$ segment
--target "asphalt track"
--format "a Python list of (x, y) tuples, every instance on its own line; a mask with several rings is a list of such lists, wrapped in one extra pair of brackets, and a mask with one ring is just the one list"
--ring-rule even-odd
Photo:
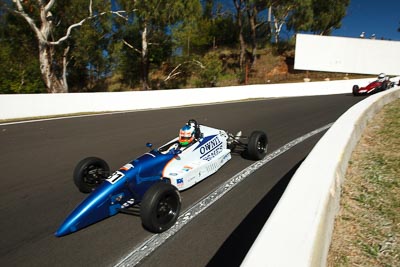
[[(52, 235), (69, 212), (85, 197), (75, 188), (71, 177), (74, 166), (81, 159), (87, 156), (97, 156), (107, 160), (112, 169), (117, 169), (125, 163), (147, 151), (145, 143), (149, 141), (158, 146), (176, 136), (180, 127), (190, 118), (198, 119), (199, 123), (234, 132), (241, 130), (246, 134), (256, 129), (266, 131), (270, 141), (269, 152), (273, 151), (294, 139), (334, 121), (351, 106), (362, 99), (349, 94), (345, 95), (287, 98), (158, 110), (134, 112), (53, 120), (7, 125), (0, 125), (0, 165), (2, 185), (0, 189), (0, 266), (112, 266), (152, 234), (144, 230), (138, 217), (120, 214), (65, 237), (57, 238)], [(321, 136), (320, 134), (298, 145), (269, 163), (253, 174), (192, 221), (138, 265), (146, 266), (238, 266), (268, 217), (294, 172)], [(182, 194), (184, 210), (244, 168), (252, 163), (235, 154), (232, 159), (217, 173)]]

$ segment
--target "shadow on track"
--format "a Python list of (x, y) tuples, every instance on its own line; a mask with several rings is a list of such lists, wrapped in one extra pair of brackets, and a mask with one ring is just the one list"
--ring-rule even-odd
[(287, 173), (279, 181), (271, 190), (268, 194), (263, 197), (263, 198), (249, 214), (239, 225), (222, 245), (207, 265), (208, 267), (219, 266), (240, 266), (248, 251), (251, 247), (265, 223), (268, 219), (274, 208), (278, 202), (292, 177), (298, 168), (304, 160), (304, 159), (299, 162)]

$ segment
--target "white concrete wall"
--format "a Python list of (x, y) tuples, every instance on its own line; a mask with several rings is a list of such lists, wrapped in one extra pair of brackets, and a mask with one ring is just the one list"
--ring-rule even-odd
[(81, 93), (59, 94), (34, 94), (12, 95), (0, 95), (0, 120), (12, 119), (80, 113), (93, 112), (104, 112), (148, 109), (221, 102), (236, 100), (256, 98), (286, 97), (293, 96), (321, 95), (350, 93), (354, 84), (365, 84), (374, 79), (360, 79), (356, 80), (346, 80), (326, 82), (295, 83), (254, 85), (246, 86), (224, 87), (193, 89), (146, 91), (120, 92), (110, 93)]
[(400, 97), (400, 87), (371, 96), (360, 102), (351, 108), (337, 120), (324, 136), (319, 141), (293, 176), (283, 195), (251, 248), (242, 264), (243, 267), (271, 266), (278, 267), (303, 267), (313, 266), (317, 267), (326, 266), (326, 262), (334, 223), (334, 218), (339, 208), (340, 192), (351, 154), (369, 120), (386, 104)]
[(296, 34), (296, 41), (295, 69), (337, 72), (349, 73), (378, 74), (383, 72), (389, 75), (400, 75), (400, 41), (394, 41), (375, 40), (367, 39), (338, 37), (300, 34)]

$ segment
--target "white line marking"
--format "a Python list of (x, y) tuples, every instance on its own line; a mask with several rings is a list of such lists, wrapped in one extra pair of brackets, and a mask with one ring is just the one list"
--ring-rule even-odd
[(292, 148), (296, 145), (317, 134), (326, 130), (331, 127), (333, 123), (331, 123), (320, 128), (310, 132), (286, 144), (280, 148), (269, 154), (263, 159), (252, 164), (238, 173), (221, 185), (214, 191), (204, 197), (180, 215), (176, 223), (168, 230), (160, 234), (154, 234), (140, 244), (131, 252), (116, 264), (115, 267), (129, 266), (133, 266), (137, 264), (164, 243), (168, 239), (180, 230), (185, 225), (206, 209), (250, 175), (264, 165)]

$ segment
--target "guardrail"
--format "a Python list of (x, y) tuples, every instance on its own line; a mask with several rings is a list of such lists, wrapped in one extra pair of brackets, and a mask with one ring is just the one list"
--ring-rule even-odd
[(341, 186), (344, 179), (351, 154), (369, 120), (386, 104), (400, 97), (400, 86), (385, 92), (370, 96), (352, 107), (339, 118), (318, 142), (293, 176), (284, 193), (241, 265), (245, 267), (264, 266), (284, 267), (298, 266), (326, 266), (326, 262), (334, 223), (334, 219), (339, 209)]
[(0, 95), (0, 120), (18, 119), (48, 116), (56, 116), (68, 114), (102, 112), (108, 112), (162, 108), (220, 102), (256, 98), (284, 97), (318, 95), (339, 94), (351, 92), (352, 84), (364, 84), (373, 79), (358, 79), (356, 80), (325, 81), (319, 82), (276, 84), (257, 85), (192, 89), (168, 90), (146, 91), (117, 92), (109, 93), (80, 93), (58, 94), (34, 94), (12, 95)]

